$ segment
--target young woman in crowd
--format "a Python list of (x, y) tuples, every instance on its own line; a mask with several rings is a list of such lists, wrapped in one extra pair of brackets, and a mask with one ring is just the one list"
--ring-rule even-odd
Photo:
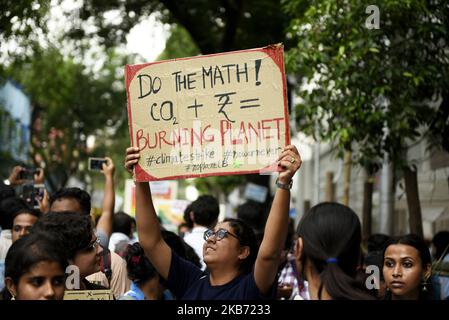
[(433, 288), (430, 280), (431, 272), (431, 258), (430, 251), (421, 237), (413, 234), (410, 234), (391, 239), (387, 244), (384, 251), (383, 274), (387, 288), (386, 299), (399, 300), (425, 300), (432, 299), (433, 295)]
[(312, 207), (301, 220), (298, 227), (298, 239), (296, 245), (298, 264), (298, 268), (308, 282), (309, 294), (311, 300), (340, 299), (374, 299), (364, 288), (364, 284), (355, 279), (361, 256), (360, 246), (361, 242), (361, 227), (358, 217), (349, 207), (336, 203), (325, 202)]
[(28, 234), (14, 242), (10, 248), (7, 255), (5, 265), (5, 281), (6, 287), (2, 293), (2, 299), (33, 300), (59, 300), (63, 299), (65, 288), (65, 271), (68, 264), (63, 248), (59, 245), (57, 241), (44, 234)]
[[(203, 257), (207, 267), (206, 273), (196, 266), (181, 258), (169, 248), (161, 236), (160, 227), (152, 201), (149, 184), (136, 182), (136, 213), (139, 241), (147, 256), (161, 276), (167, 280), (168, 287), (178, 299), (246, 299), (275, 298), (277, 284), (275, 280), (278, 268), (279, 258), (283, 248), (288, 225), (291, 181), (293, 176), (301, 165), (301, 159), (295, 146), (286, 146), (278, 158), (279, 174), (277, 182), (278, 188), (275, 195), (267, 222), (264, 236), (258, 253), (255, 252), (255, 237), (252, 229), (239, 220), (234, 219), (220, 222), (212, 229), (206, 230), (204, 237)], [(125, 166), (130, 171), (140, 158), (139, 149), (131, 146), (127, 151)]]

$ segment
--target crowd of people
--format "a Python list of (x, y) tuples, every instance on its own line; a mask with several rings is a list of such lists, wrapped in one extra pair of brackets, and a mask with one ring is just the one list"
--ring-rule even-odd
[[(45, 192), (35, 205), (16, 191), (25, 183), (20, 174), (26, 168), (19, 166), (13, 168), (6, 184), (0, 183), (0, 299), (7, 300), (65, 299), (68, 292), (83, 291), (109, 292), (111, 297), (118, 300), (271, 300), (339, 300), (343, 299), (370, 300), (449, 300), (449, 230), (436, 233), (430, 245), (417, 235), (410, 234), (393, 237), (375, 233), (362, 245), (361, 225), (357, 214), (350, 208), (338, 203), (324, 202), (316, 205), (303, 215), (296, 227), (293, 219), (289, 218), (291, 180), (303, 163), (296, 147), (286, 146), (277, 160), (279, 166), (276, 191), (268, 212), (260, 203), (248, 201), (238, 207), (235, 218), (229, 218), (219, 221), (219, 203), (212, 195), (201, 195), (186, 208), (183, 223), (179, 226), (178, 234), (164, 229), (156, 213), (149, 183), (135, 182), (136, 211), (135, 219), (124, 212), (115, 212), (114, 164), (109, 157), (101, 170), (104, 176), (104, 195), (101, 215), (95, 220), (91, 214), (91, 197), (87, 191), (77, 188), (63, 188), (51, 194)], [(140, 157), (139, 148), (131, 147), (126, 150), (125, 167), (131, 174)], [(45, 183), (45, 177), (42, 168), (32, 175), (33, 183)]]

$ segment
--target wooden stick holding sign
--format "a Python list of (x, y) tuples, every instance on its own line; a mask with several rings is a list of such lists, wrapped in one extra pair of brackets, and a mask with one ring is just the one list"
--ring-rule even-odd
[(126, 66), (126, 85), (128, 101), (129, 127), (132, 145), (141, 148), (141, 158), (135, 169), (135, 180), (140, 181), (161, 180), (236, 174), (257, 173), (268, 170), (276, 170), (272, 165), (285, 145), (290, 144), (290, 139), (285, 76), (282, 45), (273, 45), (268, 47), (143, 64)]

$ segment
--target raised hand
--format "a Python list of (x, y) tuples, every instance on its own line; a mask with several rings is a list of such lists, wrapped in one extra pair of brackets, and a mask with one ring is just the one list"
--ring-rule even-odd
[(26, 182), (24, 180), (20, 178), (20, 174), (21, 172), (26, 170), (24, 167), (20, 166), (15, 166), (12, 170), (8, 179), (11, 185), (20, 185)]
[(34, 183), (39, 184), (44, 184), (45, 180), (44, 173), (44, 169), (40, 168), (38, 168), (34, 174)]
[(102, 168), (101, 172), (106, 176), (113, 176), (115, 171), (115, 167), (113, 162), (111, 158), (107, 157), (105, 157), (106, 161), (107, 162), (102, 164)]
[(125, 165), (124, 165), (126, 170), (130, 173), (133, 174), (133, 170), (136, 163), (137, 164), (140, 158), (140, 149), (137, 147), (130, 147), (126, 149)]
[(283, 184), (288, 184), (296, 172), (301, 166), (302, 162), (301, 158), (297, 149), (294, 145), (287, 145), (284, 149), (280, 155), (277, 160), (278, 162), (278, 166), (282, 169), (279, 173), (278, 181)]

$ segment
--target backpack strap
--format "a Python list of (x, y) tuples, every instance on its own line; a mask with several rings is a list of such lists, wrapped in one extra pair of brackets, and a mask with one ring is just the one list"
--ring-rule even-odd
[(111, 253), (109, 249), (103, 247), (103, 253), (102, 257), (101, 270), (105, 275), (107, 279), (109, 284), (109, 289), (111, 286), (112, 271), (111, 264)]

